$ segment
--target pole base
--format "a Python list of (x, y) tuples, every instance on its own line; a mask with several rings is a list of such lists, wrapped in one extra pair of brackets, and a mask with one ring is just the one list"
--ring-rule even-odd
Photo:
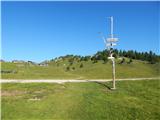
[(111, 88), (111, 90), (116, 90), (116, 88)]

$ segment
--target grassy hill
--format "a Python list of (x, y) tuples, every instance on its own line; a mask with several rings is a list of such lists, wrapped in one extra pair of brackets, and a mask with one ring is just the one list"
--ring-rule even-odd
[(111, 86), (111, 82), (101, 83), (89, 82), (91, 83), (70, 83), (60, 84), (38, 83), (27, 84), (14, 83), (10, 83), (2, 84), (1, 93), (2, 97), (1, 104), (2, 109), (1, 112), (1, 116), (3, 120), (159, 120), (160, 116), (159, 98), (160, 94), (159, 89), (159, 80), (144, 80), (140, 81), (117, 81), (117, 90), (113, 91), (107, 88)]
[[(25, 62), (20, 63), (4, 62), (1, 63), (1, 75), (2, 79), (103, 79), (112, 78), (112, 66), (111, 61), (104, 63), (105, 62), (101, 60), (97, 60), (94, 64), (92, 60), (82, 61), (75, 59), (71, 61), (70, 62), (70, 58), (71, 57), (67, 58), (53, 60), (46, 62), (47, 66), (40, 66), (38, 65)], [(133, 60), (133, 62), (129, 63), (128, 64), (129, 59), (125, 57), (126, 61), (122, 64), (120, 64), (120, 60), (116, 58), (116, 78), (126, 78), (147, 77), (155, 77), (159, 76), (159, 69), (160, 67), (158, 63), (154, 64), (149, 64), (148, 62), (139, 60)]]

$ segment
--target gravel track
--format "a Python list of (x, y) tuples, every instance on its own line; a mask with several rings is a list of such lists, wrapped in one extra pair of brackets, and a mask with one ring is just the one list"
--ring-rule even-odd
[[(1, 78), (0, 83), (60, 83), (58, 84), (69, 82), (77, 83), (84, 82), (103, 82), (112, 81), (112, 79), (89, 79), (91, 80), (87, 79), (82, 80), (74, 79), (69, 79), (65, 80), (59, 79), (33, 79), (35, 80), (31, 79), (29, 80), (15, 79), (2, 79)], [(119, 81), (130, 80), (132, 81), (137, 80), (135, 81), (140, 80), (147, 80), (160, 79), (160, 77), (154, 77), (150, 78), (130, 78), (120, 79), (116, 79), (116, 81)]]

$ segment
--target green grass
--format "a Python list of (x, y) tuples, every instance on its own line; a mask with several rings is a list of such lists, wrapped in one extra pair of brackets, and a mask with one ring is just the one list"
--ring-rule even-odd
[[(66, 71), (66, 67), (67, 67), (69, 63), (68, 64), (67, 60), (63, 60), (65, 61), (60, 61), (57, 63), (51, 62), (50, 61), (49, 66), (44, 67), (40, 66), (30, 66), (27, 64), (23, 64), (7, 63), (9, 62), (2, 63), (1, 68), (3, 70), (13, 70), (18, 72), (16, 73), (2, 73), (2, 78), (5, 79), (104, 79), (111, 78), (112, 76), (112, 67), (110, 62), (106, 63), (108, 64), (103, 64), (102, 60), (97, 63), (93, 64), (92, 61), (88, 61), (84, 62), (85, 61), (80, 62), (76, 62), (76, 60), (71, 67), (70, 65), (71, 70), (70, 71)], [(126, 64), (116, 64), (116, 78), (127, 78), (146, 77), (155, 77), (159, 76), (159, 69), (160, 67), (158, 63), (156, 64), (149, 64), (143, 61), (134, 60), (133, 63), (129, 64), (125, 63)], [(82, 62), (84, 67), (82, 68), (79, 67)], [(72, 70), (72, 67), (75, 67), (75, 70)]]
[[(8, 83), (2, 84), (2, 111), (1, 109), (2, 115), (2, 120), (159, 120), (160, 118), (159, 98), (160, 94), (159, 90), (160, 88), (159, 84), (159, 80), (145, 80), (141, 81), (121, 81), (117, 82), (117, 90), (113, 91), (107, 88), (111, 86), (111, 82), (103, 83), (97, 83), (93, 82), (87, 83), (73, 83), (59, 84), (37, 83), (30, 83), (26, 84), (14, 83)], [(36, 98), (40, 100), (31, 100)]]

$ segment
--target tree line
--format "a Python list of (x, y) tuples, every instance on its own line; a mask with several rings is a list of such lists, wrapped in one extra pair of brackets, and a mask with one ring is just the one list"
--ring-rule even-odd
[[(157, 55), (151, 51), (147, 52), (139, 52), (132, 50), (127, 50), (129, 51), (123, 50), (114, 49), (112, 50), (113, 52), (113, 56), (116, 58), (123, 57), (122, 62), (126, 60), (124, 60), (125, 57), (129, 58), (129, 61), (132, 62), (132, 59), (140, 60), (144, 61), (148, 61), (149, 63), (154, 64), (158, 62), (160, 62), (160, 56), (158, 55)], [(91, 56), (87, 56), (73, 55), (68, 55), (59, 57), (58, 59), (62, 59), (63, 60), (67, 58), (69, 63), (71, 64), (69, 65), (72, 65), (74, 61), (74, 60), (79, 62), (82, 61), (86, 61), (90, 60), (94, 63), (98, 62), (98, 60), (103, 60), (105, 64), (106, 63), (108, 62), (109, 52), (107, 49), (106, 50), (100, 51), (99, 51), (95, 54)]]
[(154, 64), (158, 62), (160, 62), (160, 56), (158, 55), (157, 55), (151, 51), (147, 52), (139, 52), (131, 50), (125, 51), (126, 50), (121, 51), (123, 50), (119, 50), (115, 49), (115, 54), (121, 57), (127, 57), (131, 59), (135, 59), (144, 61), (148, 61), (149, 63)]
[[(124, 61), (124, 58), (123, 57), (126, 57), (130, 59), (129, 61), (131, 62), (132, 60), (133, 59), (145, 61), (147, 61), (152, 64), (154, 64), (160, 62), (160, 56), (158, 55), (157, 55), (151, 51), (147, 52), (139, 52), (131, 50), (125, 51), (127, 50), (123, 50), (113, 49), (113, 56), (116, 58), (121, 57), (123, 58), (122, 61)], [(103, 60), (105, 64), (108, 60), (109, 55), (109, 51), (107, 50), (102, 50), (104, 51), (100, 51), (96, 53), (96, 54), (91, 57), (92, 56), (88, 57), (90, 56), (81, 57), (82, 60), (87, 60), (85, 59), (89, 60), (89, 57), (93, 62), (97, 62), (99, 60)]]

